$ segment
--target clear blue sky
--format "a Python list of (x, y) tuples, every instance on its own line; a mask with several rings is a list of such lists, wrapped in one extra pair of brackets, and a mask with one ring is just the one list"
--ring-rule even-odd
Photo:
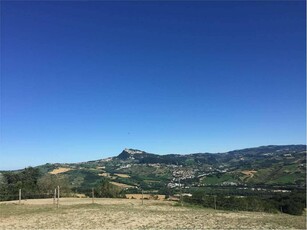
[(1, 152), (0, 169), (15, 169), (51, 162), (74, 162), (98, 159), (119, 154), (125, 146), (161, 154), (172, 153), (221, 152), (248, 147), (275, 144), (305, 144), (306, 119), (305, 40), (305, 1), (269, 1), (167, 2), (68, 2), (20, 2), (1, 2)]

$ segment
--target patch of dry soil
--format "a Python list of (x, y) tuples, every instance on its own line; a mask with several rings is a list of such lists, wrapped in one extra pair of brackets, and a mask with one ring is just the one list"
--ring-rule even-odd
[(71, 168), (63, 168), (59, 167), (61, 168), (57, 168), (50, 172), (48, 173), (51, 174), (56, 175), (57, 174), (66, 172), (72, 170)]

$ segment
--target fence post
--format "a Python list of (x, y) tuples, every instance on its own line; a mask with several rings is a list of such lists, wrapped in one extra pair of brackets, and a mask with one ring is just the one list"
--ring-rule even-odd
[(19, 206), (21, 203), (21, 189), (19, 189)]
[(94, 202), (94, 188), (92, 188), (92, 205)]
[(57, 208), (59, 208), (59, 204), (60, 192), (60, 188), (61, 187), (57, 186), (58, 190), (57, 195)]
[(142, 206), (143, 204), (144, 199), (143, 194), (143, 188), (142, 190)]
[(179, 181), (180, 195), (180, 202), (181, 206), (183, 206), (182, 195), (182, 189), (180, 179), (179, 177)]
[(214, 206), (216, 210), (216, 196), (214, 194)]
[(57, 189), (55, 187), (54, 192), (53, 201), (53, 205), (55, 205), (56, 201), (56, 195), (57, 197), (56, 193), (57, 195)]

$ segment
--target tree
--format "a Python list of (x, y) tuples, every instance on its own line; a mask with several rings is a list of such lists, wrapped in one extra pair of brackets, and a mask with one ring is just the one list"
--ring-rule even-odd
[(67, 178), (63, 175), (58, 175), (46, 174), (38, 180), (38, 186), (40, 191), (44, 193), (49, 193), (53, 194), (54, 190), (57, 186), (60, 186), (61, 192), (62, 194), (66, 194), (66, 195), (71, 192), (71, 190), (69, 182)]
[(106, 197), (111, 198), (118, 197), (120, 193), (120, 189), (116, 186), (110, 183), (110, 182), (107, 178), (103, 178), (100, 182), (96, 187), (97, 195), (99, 197)]
[(39, 190), (38, 187), (37, 182), (41, 174), (38, 168), (29, 167), (19, 172), (6, 172), (2, 173), (3, 177), (5, 178), (1, 180), (4, 181), (6, 189), (5, 188), (6, 196), (4, 199), (10, 200), (11, 199), (16, 199), (18, 195), (19, 189), (21, 189), (24, 191), (23, 195), (24, 197), (28, 197), (32, 195), (38, 194)]
[(6, 197), (8, 188), (8, 185), (6, 177), (2, 174), (0, 172), (0, 200), (5, 200), (4, 198)]

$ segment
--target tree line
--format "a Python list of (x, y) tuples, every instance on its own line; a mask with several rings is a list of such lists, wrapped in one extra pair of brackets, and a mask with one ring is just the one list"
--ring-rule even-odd
[[(15, 172), (4, 172), (0, 173), (0, 201), (14, 200), (18, 199), (19, 189), (22, 189), (22, 199), (41, 198), (49, 198), (53, 197), (54, 193), (54, 189), (59, 185), (61, 189), (61, 195), (66, 197), (73, 196), (72, 190), (73, 186), (65, 175), (57, 174), (56, 175), (50, 174), (42, 174), (38, 168), (28, 167), (23, 170)], [(109, 179), (103, 178), (93, 186), (95, 193), (95, 197), (109, 197), (107, 198), (124, 197), (122, 190), (118, 187), (110, 183)], [(91, 188), (88, 188), (84, 190), (79, 190), (84, 193), (88, 196), (92, 196)]]
[(200, 205), (204, 207), (220, 209), (224, 210), (241, 211), (256, 211), (271, 212), (275, 213), (280, 212), (295, 215), (302, 215), (306, 206), (306, 193), (302, 191), (294, 191), (289, 194), (282, 194), (280, 193), (269, 196), (237, 196), (229, 195), (209, 195), (202, 191), (195, 191), (192, 195), (192, 197), (184, 197), (184, 201), (188, 203), (196, 205)]
[(4, 172), (0, 174), (0, 200), (13, 200), (18, 197), (19, 189), (22, 189), (22, 199), (39, 198), (46, 198), (52, 196), (56, 187), (59, 186), (61, 187), (61, 192), (63, 195), (71, 193), (69, 182), (65, 176), (48, 174), (43, 175), (38, 168), (28, 167), (21, 171), (15, 172)]

